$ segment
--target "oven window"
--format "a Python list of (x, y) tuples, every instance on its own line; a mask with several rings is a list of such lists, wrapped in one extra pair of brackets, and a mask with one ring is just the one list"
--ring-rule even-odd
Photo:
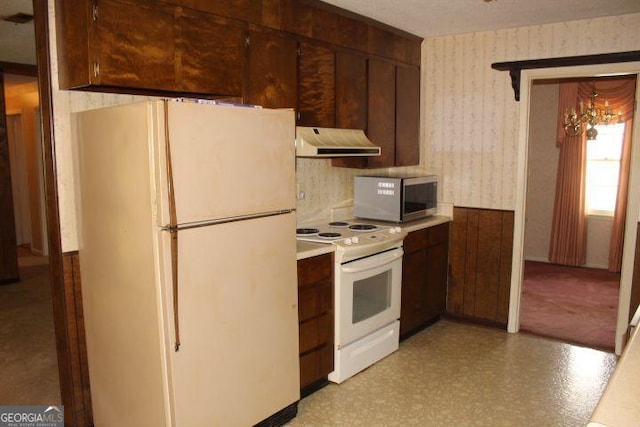
[(352, 325), (374, 316), (388, 309), (391, 305), (391, 269), (377, 275), (353, 282), (353, 302)]

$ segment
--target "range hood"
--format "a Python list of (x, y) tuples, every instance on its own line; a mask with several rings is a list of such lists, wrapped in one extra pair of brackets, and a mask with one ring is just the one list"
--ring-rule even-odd
[(340, 157), (363, 156), (379, 156), (381, 152), (381, 148), (373, 144), (366, 136), (362, 130), (354, 129), (342, 129), (311, 127), (296, 127), (296, 155), (299, 157)]

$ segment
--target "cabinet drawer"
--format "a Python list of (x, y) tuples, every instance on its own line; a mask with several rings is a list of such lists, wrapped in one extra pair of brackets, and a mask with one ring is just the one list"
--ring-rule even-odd
[(409, 233), (405, 238), (403, 242), (403, 248), (405, 253), (410, 253), (418, 250), (423, 249), (427, 246), (428, 238), (428, 229), (422, 229)]
[(331, 314), (326, 314), (319, 317), (300, 323), (299, 328), (299, 350), (300, 354), (304, 353), (312, 349), (330, 341), (333, 333), (333, 324)]
[(310, 286), (324, 279), (331, 279), (333, 268), (332, 256), (330, 254), (326, 254), (304, 259), (297, 261), (298, 285), (299, 288)]

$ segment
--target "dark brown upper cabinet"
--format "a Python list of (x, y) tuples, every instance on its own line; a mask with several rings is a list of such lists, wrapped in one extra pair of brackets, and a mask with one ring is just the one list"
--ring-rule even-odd
[(233, 0), (229, 2), (207, 2), (203, 0), (79, 0), (55, 2), (60, 88), (109, 92), (233, 99), (270, 108), (293, 108), (298, 111), (298, 125), (363, 129), (374, 143), (382, 147), (382, 157), (334, 159), (332, 165), (366, 168), (414, 165), (419, 163), (419, 93), (420, 85), (419, 56), (421, 39), (372, 22), (318, 1), (298, 0)]
[(367, 59), (364, 55), (347, 52), (337, 52), (336, 57), (336, 124), (338, 128), (357, 129), (367, 130)]
[[(420, 162), (419, 137), (420, 113), (420, 67), (395, 64), (385, 60), (375, 58), (361, 59), (353, 55), (337, 55), (337, 127), (357, 127), (366, 121), (366, 135), (383, 150), (380, 157), (342, 158), (333, 159), (332, 166), (358, 168), (375, 168), (416, 165)], [(347, 95), (341, 95), (343, 89)]]
[(395, 103), (396, 81), (395, 74), (396, 68), (392, 63), (375, 59), (369, 59), (368, 66), (368, 120), (367, 135), (372, 142), (381, 147), (381, 155), (376, 157), (369, 157), (367, 166), (373, 168), (395, 166)]
[(336, 80), (335, 73), (336, 65), (335, 52), (330, 48), (307, 42), (299, 42), (299, 49), (298, 118), (297, 123), (303, 126), (336, 127), (336, 96), (335, 92)]
[[(365, 55), (345, 51), (341, 51), (336, 54), (336, 124), (337, 128), (356, 129), (367, 130), (367, 59)], [(367, 167), (367, 158), (348, 157), (350, 158), (332, 158), (332, 166), (342, 167), (363, 168)]]
[(243, 83), (243, 72), (245, 64), (246, 25), (243, 23), (188, 9), (180, 9), (177, 17), (179, 32), (176, 47), (176, 75), (178, 91), (209, 94), (220, 94), (230, 96), (236, 96), (242, 93)]
[(419, 140), (420, 116), (420, 68), (413, 66), (396, 66), (396, 92), (395, 131), (395, 166), (403, 166), (416, 165), (420, 163)]
[[(142, 89), (163, 88), (176, 90), (175, 67), (177, 37), (174, 12), (175, 8), (162, 5), (126, 4), (117, 0), (104, 0), (94, 6), (87, 30), (88, 34), (78, 34), (86, 44), (88, 61), (84, 65), (85, 76), (75, 76), (78, 85), (93, 84), (103, 86), (129, 86)], [(80, 42), (74, 48), (81, 48)], [(55, 2), (57, 4), (72, 2)]]
[(289, 37), (284, 34), (269, 30), (252, 30), (249, 37), (248, 58), (248, 78), (246, 84), (245, 103), (259, 105), (268, 108), (295, 108), (297, 104), (297, 43), (295, 39)]
[[(396, 91), (395, 64), (375, 58), (370, 58), (365, 61), (366, 69), (364, 88), (366, 104), (365, 105), (364, 114), (358, 103), (340, 114), (340, 124), (360, 119), (363, 115), (367, 118), (365, 131), (370, 140), (375, 144), (381, 147), (381, 156), (358, 157), (335, 159), (331, 162), (333, 166), (357, 168), (371, 168), (390, 167), (395, 165), (395, 97)], [(354, 58), (345, 57), (342, 59), (351, 64), (349, 68), (358, 82), (362, 82), (362, 78), (355, 75), (359, 62)], [(352, 88), (349, 92), (357, 98), (362, 96), (357, 88)], [(350, 83), (348, 78), (345, 83)]]
[(241, 96), (244, 64), (245, 38), (247, 24), (181, 7), (153, 1), (102, 0), (96, 1), (81, 0), (72, 2), (55, 2), (59, 27), (57, 40), (58, 46), (59, 72), (60, 85), (62, 89), (82, 89), (128, 93), (145, 92), (160, 92), (189, 93), (222, 96)]

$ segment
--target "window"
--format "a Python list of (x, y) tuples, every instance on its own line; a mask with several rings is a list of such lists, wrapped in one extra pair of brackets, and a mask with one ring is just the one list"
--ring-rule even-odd
[(622, 144), (624, 136), (624, 123), (605, 126), (601, 125), (595, 126), (598, 132), (596, 140), (587, 141), (586, 193), (586, 199), (587, 215), (613, 216), (616, 202)]

